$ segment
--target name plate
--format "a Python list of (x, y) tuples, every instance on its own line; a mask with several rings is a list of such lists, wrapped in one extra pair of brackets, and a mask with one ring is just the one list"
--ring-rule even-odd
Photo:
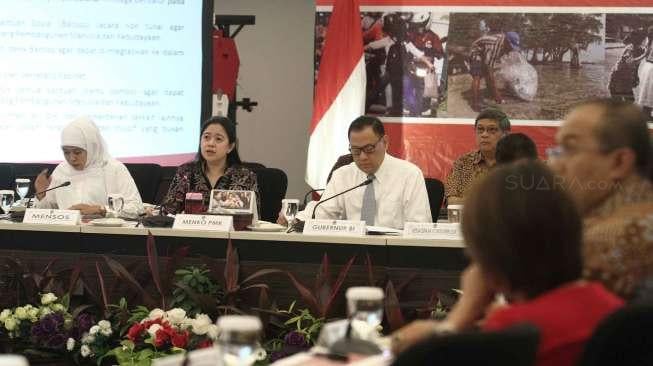
[(404, 237), (415, 238), (435, 239), (454, 240), (463, 240), (460, 225), (459, 223), (426, 223), (406, 222), (404, 225)]
[(79, 225), (81, 217), (80, 211), (76, 210), (45, 209), (28, 208), (25, 212), (23, 223), (40, 224), (69, 225)]
[(183, 214), (177, 214), (175, 218), (172, 229), (193, 230), (199, 230), (216, 231), (227, 232), (233, 229), (233, 216), (209, 215)]
[(317, 235), (346, 236), (364, 236), (366, 232), (365, 221), (334, 220), (322, 220), (310, 219), (305, 222), (303, 232), (304, 234)]

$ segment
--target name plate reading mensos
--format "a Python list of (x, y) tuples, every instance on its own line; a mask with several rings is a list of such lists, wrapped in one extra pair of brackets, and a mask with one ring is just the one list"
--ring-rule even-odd
[(343, 236), (364, 236), (366, 228), (364, 221), (334, 220), (320, 220), (310, 219), (305, 222), (303, 233), (311, 235), (320, 235)]
[(193, 230), (217, 231), (226, 232), (233, 230), (233, 216), (209, 215), (181, 214), (177, 214), (175, 218), (172, 229)]
[(463, 240), (460, 225), (459, 223), (426, 223), (406, 222), (404, 225), (404, 237), (430, 239), (453, 240)]
[(25, 212), (23, 223), (38, 224), (70, 225), (79, 225), (81, 217), (79, 210), (43, 209), (28, 208)]

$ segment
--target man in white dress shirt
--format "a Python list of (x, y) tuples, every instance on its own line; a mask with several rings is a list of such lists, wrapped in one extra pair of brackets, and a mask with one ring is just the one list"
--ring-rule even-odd
[(323, 199), (337, 194), (365, 181), (369, 177), (373, 177), (372, 183), (320, 204), (316, 210), (316, 219), (332, 219), (363, 220), (370, 225), (402, 229), (405, 222), (432, 222), (432, 218), (424, 178), (420, 169), (410, 162), (396, 158), (386, 153), (388, 141), (382, 122), (377, 117), (361, 116), (352, 122), (348, 132), (350, 147), (354, 162), (335, 170), (322, 196)]

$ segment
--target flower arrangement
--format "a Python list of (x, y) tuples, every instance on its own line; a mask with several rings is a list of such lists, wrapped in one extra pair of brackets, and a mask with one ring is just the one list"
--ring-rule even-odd
[(175, 308), (167, 311), (156, 309), (149, 312), (148, 316), (130, 326), (119, 346), (109, 351), (107, 355), (115, 356), (120, 365), (149, 365), (152, 359), (212, 346), (218, 335), (218, 328), (206, 314), (198, 314), (191, 318), (187, 317), (186, 311), (180, 308)]

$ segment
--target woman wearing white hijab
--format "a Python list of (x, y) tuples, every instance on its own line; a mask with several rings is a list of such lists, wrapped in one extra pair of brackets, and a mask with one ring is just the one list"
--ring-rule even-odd
[(105, 207), (109, 194), (120, 194), (124, 199), (123, 213), (129, 216), (136, 216), (144, 210), (140, 195), (132, 177), (124, 165), (120, 162), (114, 159), (108, 154), (106, 144), (97, 127), (90, 119), (83, 117), (75, 120), (65, 127), (62, 133), (61, 147), (66, 160), (57, 166), (49, 177), (43, 172), (35, 179), (35, 188), (37, 192), (56, 186), (68, 181), (71, 185), (59, 188), (38, 196), (36, 206), (40, 208), (54, 208), (80, 210), (83, 215), (104, 215), (106, 211)]

